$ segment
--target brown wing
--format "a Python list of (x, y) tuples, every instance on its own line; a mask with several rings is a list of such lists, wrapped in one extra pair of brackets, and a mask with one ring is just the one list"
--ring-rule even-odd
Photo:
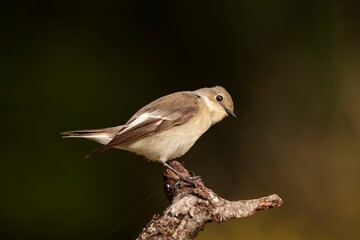
[[(119, 145), (159, 133), (173, 126), (180, 125), (186, 122), (198, 112), (197, 97), (189, 92), (179, 92), (158, 99), (142, 108), (132, 117), (109, 143), (89, 154), (87, 158), (101, 153)], [(147, 119), (142, 119), (146, 115)]]

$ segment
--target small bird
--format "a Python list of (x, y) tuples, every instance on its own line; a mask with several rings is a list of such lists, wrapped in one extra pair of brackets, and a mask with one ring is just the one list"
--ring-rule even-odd
[(210, 127), (228, 116), (236, 117), (234, 113), (234, 108), (232, 99), (229, 93), (221, 86), (217, 86), (210, 88), (203, 88), (193, 91), (185, 91), (173, 93), (160, 98), (150, 103), (139, 110), (123, 125), (114, 127), (91, 130), (83, 130), (63, 132), (62, 134), (64, 138), (84, 138), (96, 141), (105, 145), (90, 153), (87, 158), (101, 153), (113, 148), (123, 149), (141, 155), (150, 160), (161, 162), (167, 167), (174, 171), (172, 167), (165, 162), (182, 156), (189, 150), (202, 134), (206, 132)]

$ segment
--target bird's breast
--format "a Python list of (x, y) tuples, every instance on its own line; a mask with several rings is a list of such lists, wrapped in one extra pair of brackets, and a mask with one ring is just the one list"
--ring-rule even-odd
[(146, 157), (151, 160), (156, 161), (165, 162), (172, 159), (177, 158), (181, 156), (187, 152), (202, 134), (208, 130), (212, 123), (211, 119), (201, 115), (197, 115), (192, 118), (186, 123), (180, 125), (174, 126), (168, 129), (157, 134), (152, 135), (135, 141), (124, 146), (117, 147), (119, 148), (125, 149)]

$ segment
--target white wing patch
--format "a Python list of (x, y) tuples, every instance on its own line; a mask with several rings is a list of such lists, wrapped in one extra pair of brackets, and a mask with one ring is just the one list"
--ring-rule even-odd
[(144, 122), (149, 119), (149, 115), (148, 113), (144, 113), (139, 116), (135, 118), (135, 120), (130, 123), (130, 124), (126, 126), (126, 130), (132, 129), (133, 128)]
[(119, 135), (129, 131), (134, 128), (135, 128), (140, 125), (141, 125), (148, 120), (152, 118), (153, 119), (157, 119), (159, 120), (153, 123), (154, 124), (158, 126), (165, 120), (169, 120), (171, 119), (158, 114), (158, 111), (153, 111), (155, 112), (149, 112), (143, 113), (137, 117), (127, 125), (125, 126), (123, 130), (117, 133), (117, 135)]

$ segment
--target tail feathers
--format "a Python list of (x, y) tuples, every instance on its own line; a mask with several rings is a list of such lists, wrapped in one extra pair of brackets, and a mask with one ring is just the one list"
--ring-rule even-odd
[(61, 133), (63, 138), (84, 138), (96, 141), (102, 144), (106, 144), (111, 141), (120, 130), (123, 126), (116, 126), (118, 127), (113, 127), (100, 129), (88, 130), (81, 130), (69, 131)]
[(63, 138), (76, 137), (84, 137), (91, 136), (99, 134), (106, 134), (115, 135), (122, 127), (123, 126), (119, 126), (115, 127), (105, 128), (100, 129), (84, 130), (78, 130), (72, 131), (62, 132)]
[(104, 133), (105, 131), (105, 129), (97, 129), (95, 130), (79, 130), (63, 132), (61, 133), (63, 138), (80, 137), (84, 138), (95, 135)]

